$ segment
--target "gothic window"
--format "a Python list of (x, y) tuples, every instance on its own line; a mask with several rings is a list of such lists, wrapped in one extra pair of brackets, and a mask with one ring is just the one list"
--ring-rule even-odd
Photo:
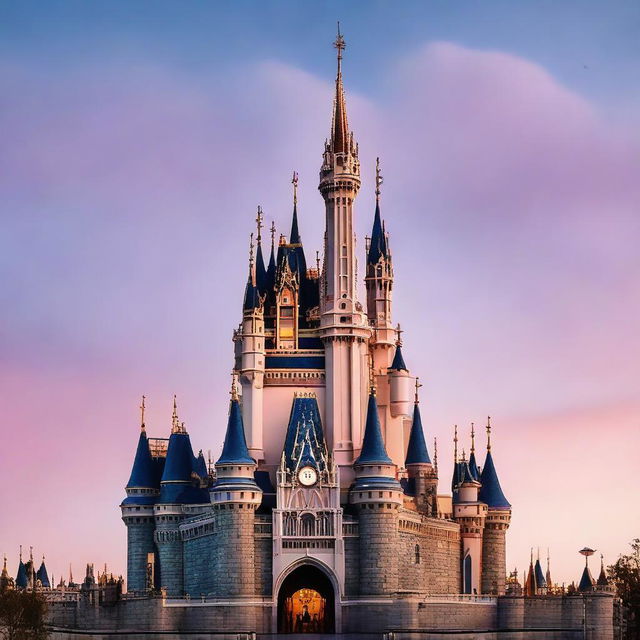
[(415, 547), (415, 564), (420, 564), (421, 560), (420, 551), (420, 545), (416, 544)]
[(301, 519), (302, 529), (302, 536), (307, 537), (315, 535), (315, 519), (313, 515), (309, 514), (304, 514)]

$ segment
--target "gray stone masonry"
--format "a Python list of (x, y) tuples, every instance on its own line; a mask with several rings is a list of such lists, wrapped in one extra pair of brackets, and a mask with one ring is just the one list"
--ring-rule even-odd
[(155, 552), (154, 533), (155, 524), (153, 516), (149, 517), (128, 517), (125, 521), (127, 528), (127, 583), (129, 591), (145, 591), (147, 586), (147, 554)]
[[(160, 573), (160, 586), (166, 590), (168, 596), (182, 596), (184, 592), (183, 575), (183, 545), (178, 528), (179, 523), (177, 517), (174, 521), (157, 523), (156, 534), (156, 542), (158, 550)], [(175, 516), (165, 516), (168, 518)]]
[(483, 534), (482, 553), (481, 591), (486, 594), (501, 595), (505, 594), (506, 564), (506, 525), (494, 523), (487, 519)]
[(184, 541), (184, 591), (192, 597), (198, 597), (202, 594), (206, 595), (215, 593), (216, 583), (216, 571), (215, 567), (217, 540), (215, 535), (211, 534)]
[(215, 556), (216, 586), (215, 592), (219, 597), (234, 596), (255, 596), (255, 539), (254, 534), (255, 512), (252, 505), (244, 504), (224, 503), (216, 506), (215, 510), (217, 543)]
[(360, 551), (360, 546), (359, 537), (344, 537), (345, 559), (345, 593), (346, 597), (358, 595), (359, 591)]
[(360, 594), (373, 595), (381, 595), (395, 593), (398, 589), (398, 518), (398, 505), (385, 503), (367, 503), (359, 511), (359, 558)]
[(256, 537), (255, 542), (255, 586), (256, 594), (262, 596), (270, 596), (272, 593), (272, 561), (273, 545), (271, 537)]

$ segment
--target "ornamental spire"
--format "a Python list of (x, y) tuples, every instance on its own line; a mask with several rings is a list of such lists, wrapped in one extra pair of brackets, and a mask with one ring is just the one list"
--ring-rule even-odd
[(454, 436), (453, 440), (454, 444), (454, 466), (458, 461), (458, 454), (457, 450), (458, 440), (457, 429), (457, 425), (454, 425)]
[(491, 422), (490, 424), (491, 417), (489, 416), (488, 415), (487, 422), (486, 430), (487, 434), (487, 452), (491, 452), (491, 439), (490, 441), (491, 435)]
[(336, 89), (331, 137), (333, 153), (346, 153), (348, 150), (348, 126), (341, 67), (342, 53), (346, 46), (345, 40), (340, 31), (339, 21), (336, 39), (333, 44), (337, 51), (337, 64)]
[(293, 186), (293, 213), (291, 230), (289, 242), (293, 245), (302, 243), (299, 232), (297, 214), (297, 190), (299, 180), (297, 171), (294, 171), (291, 182)]
[(173, 400), (172, 423), (171, 433), (175, 433), (179, 431), (180, 427), (179, 422), (177, 410), (177, 397), (174, 393)]
[(140, 406), (141, 416), (141, 429), (144, 433), (145, 429), (145, 395), (142, 395), (142, 401)]
[(380, 202), (379, 201), (381, 192), (380, 188), (383, 183), (383, 179), (380, 168), (380, 159), (378, 156), (376, 159), (376, 177), (375, 181), (376, 187), (375, 191), (376, 199), (376, 203)]

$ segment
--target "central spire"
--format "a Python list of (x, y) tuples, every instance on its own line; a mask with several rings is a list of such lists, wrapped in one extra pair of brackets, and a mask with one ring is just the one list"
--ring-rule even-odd
[(342, 57), (342, 53), (346, 46), (344, 38), (340, 32), (340, 26), (338, 21), (338, 30), (334, 46), (337, 51), (337, 63), (336, 90), (334, 102), (334, 110), (331, 135), (332, 147), (333, 153), (346, 153), (348, 150), (348, 125), (341, 67)]

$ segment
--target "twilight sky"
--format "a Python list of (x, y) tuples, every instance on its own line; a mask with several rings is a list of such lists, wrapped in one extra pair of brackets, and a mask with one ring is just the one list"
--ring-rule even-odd
[(15, 573), (19, 543), (47, 556), (50, 572), (82, 574), (87, 561), (125, 573), (125, 529), (118, 515), (138, 436), (140, 394), (147, 394), (149, 435), (168, 435), (173, 392), (195, 447), (219, 454), (226, 418), (233, 329), (239, 320), (247, 265), (247, 243), (258, 203), (285, 234), (290, 224), (292, 169), (300, 172), (300, 228), (309, 262), (322, 244), (323, 208), (317, 185), (323, 140), (328, 134), (335, 60), (331, 44), (339, 18), (348, 43), (344, 66), (350, 124), (360, 144), (363, 178), (356, 219), (361, 247), (372, 222), (374, 157), (380, 154), (384, 177), (382, 209), (390, 232), (396, 278), (394, 314), (405, 330), (405, 360), (424, 383), (421, 409), (429, 443), (438, 436), (442, 492), (451, 476), (453, 422), (466, 434), (470, 422), (493, 417), (493, 451), (503, 488), (513, 505), (507, 565), (523, 568), (531, 546), (551, 549), (552, 573), (559, 582), (580, 578), (582, 545), (600, 549), (610, 563), (640, 531), (639, 483), (640, 417), (640, 5), (633, 1), (525, 1), (364, 3), (95, 1), (35, 2), (0, 2), (0, 394), (3, 414), (0, 448), (0, 546)]

